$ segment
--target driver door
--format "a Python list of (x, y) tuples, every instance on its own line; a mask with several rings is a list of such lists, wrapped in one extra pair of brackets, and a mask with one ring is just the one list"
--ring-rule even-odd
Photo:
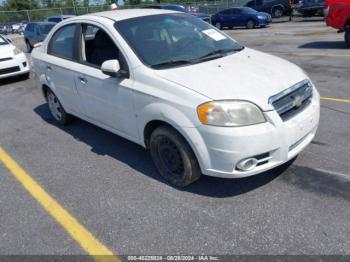
[(88, 118), (108, 129), (116, 131), (130, 138), (137, 136), (132, 96), (132, 86), (133, 82), (128, 73), (122, 77), (111, 77), (102, 73), (101, 66), (104, 61), (118, 59), (122, 69), (129, 73), (129, 68), (123, 55), (118, 48), (113, 39), (104, 29), (92, 24), (81, 24), (81, 39), (80, 44), (81, 70), (75, 73), (75, 80), (77, 88), (83, 107), (83, 114)]

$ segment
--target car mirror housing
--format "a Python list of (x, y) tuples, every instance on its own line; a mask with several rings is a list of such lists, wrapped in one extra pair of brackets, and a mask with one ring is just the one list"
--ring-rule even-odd
[(101, 67), (101, 70), (103, 73), (112, 77), (120, 77), (120, 65), (118, 60), (108, 60), (103, 63)]

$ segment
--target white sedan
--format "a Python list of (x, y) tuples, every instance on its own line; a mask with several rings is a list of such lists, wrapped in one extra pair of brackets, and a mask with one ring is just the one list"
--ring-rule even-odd
[(6, 38), (0, 35), (0, 79), (1, 79), (13, 76), (22, 75), (26, 78), (29, 78), (29, 73), (30, 69), (28, 61), (24, 53), (20, 50), (14, 45)]
[(67, 124), (73, 115), (110, 131), (149, 149), (157, 170), (167, 181), (176, 186), (186, 186), (198, 179), (202, 174), (228, 178), (246, 177), (263, 172), (285, 163), (293, 158), (311, 142), (315, 135), (319, 121), (320, 104), (318, 91), (303, 70), (288, 61), (244, 47), (224, 33), (197, 18), (187, 14), (166, 10), (134, 9), (99, 13), (71, 18), (55, 26), (41, 46), (36, 48), (32, 55), (37, 82), (45, 97), (53, 117), (61, 124)]

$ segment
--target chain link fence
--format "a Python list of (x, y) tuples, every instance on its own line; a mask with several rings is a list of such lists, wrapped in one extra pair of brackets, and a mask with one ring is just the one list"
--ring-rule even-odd
[[(17, 23), (25, 23), (37, 21), (45, 21), (48, 17), (52, 16), (65, 15), (80, 15), (110, 10), (110, 5), (95, 5), (97, 6), (81, 7), (62, 8), (40, 9), (33, 10), (15, 11), (0, 11), (0, 26), (7, 25), (11, 25)], [(186, 7), (187, 10), (196, 10), (196, 12), (208, 14), (213, 14), (227, 8), (237, 6), (241, 6), (245, 4), (248, 0), (228, 0), (224, 1), (196, 2), (177, 3), (176, 1), (171, 1), (172, 4), (180, 4)], [(124, 5), (119, 9), (139, 8), (146, 5), (146, 4), (142, 5)]]

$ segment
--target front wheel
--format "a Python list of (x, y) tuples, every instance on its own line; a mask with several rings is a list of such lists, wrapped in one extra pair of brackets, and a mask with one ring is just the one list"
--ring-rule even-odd
[(50, 112), (51, 114), (58, 123), (62, 125), (65, 125), (71, 122), (72, 118), (72, 116), (66, 113), (60, 102), (54, 93), (49, 89), (48, 89), (46, 93), (47, 102), (49, 107)]
[(345, 37), (345, 41), (347, 44), (349, 48), (350, 46), (350, 27), (346, 29), (344, 39)]
[(247, 29), (251, 29), (255, 28), (256, 23), (255, 25), (255, 21), (251, 20), (248, 20), (246, 25)]
[(186, 140), (173, 128), (166, 126), (162, 126), (153, 131), (150, 140), (150, 153), (157, 169), (161, 176), (170, 183), (175, 186), (184, 187), (196, 181), (201, 175), (200, 168), (195, 155)]

